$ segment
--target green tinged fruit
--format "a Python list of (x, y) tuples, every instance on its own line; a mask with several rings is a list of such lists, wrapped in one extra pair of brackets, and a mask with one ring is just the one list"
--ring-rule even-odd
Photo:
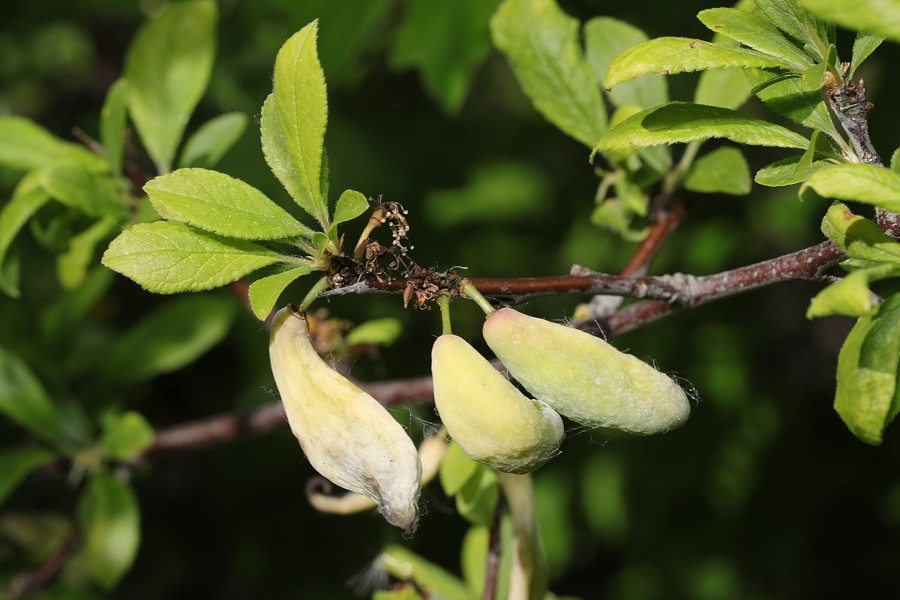
[(439, 337), (433, 347), (432, 358), (435, 404), (443, 422), (451, 436), (470, 457), (499, 471), (513, 473), (526, 473), (535, 470), (555, 455), (564, 437), (562, 418), (542, 401), (529, 399), (517, 389), (467, 342), (455, 335), (446, 334)]
[(619, 351), (602, 339), (572, 328), (522, 314), (512, 309), (506, 308), (489, 314), (483, 328), (484, 338), (512, 375), (532, 394), (572, 420), (591, 427), (613, 428), (634, 434), (651, 434), (664, 432), (682, 425), (689, 416), (690, 406), (687, 396), (674, 380), (633, 356)]
[(404, 429), (376, 400), (333, 369), (320, 358), (310, 340), (306, 316), (288, 307), (279, 311), (273, 319), (269, 349), (273, 373), (291, 428), (312, 466), (327, 479), (344, 488), (367, 497), (378, 504), (380, 513), (391, 523), (410, 533), (415, 530), (418, 517), (417, 503), (421, 486), (421, 467), (416, 448)]

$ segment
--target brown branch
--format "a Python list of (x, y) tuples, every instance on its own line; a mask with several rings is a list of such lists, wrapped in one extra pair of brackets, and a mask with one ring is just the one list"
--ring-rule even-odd
[(609, 335), (620, 335), (668, 315), (680, 308), (694, 307), (705, 303), (776, 283), (791, 280), (818, 280), (824, 277), (824, 271), (846, 257), (832, 241), (826, 241), (814, 246), (780, 257), (718, 274), (699, 277), (681, 276), (690, 280), (688, 294), (667, 302), (649, 301), (635, 304), (615, 313), (603, 322), (584, 320), (573, 323), (575, 327), (592, 332), (604, 331)]
[[(874, 104), (867, 100), (864, 79), (859, 79), (857, 84), (852, 81), (845, 81), (828, 89), (826, 95), (830, 108), (837, 118), (848, 137), (860, 161), (867, 164), (883, 167), (884, 165), (870, 137), (868, 125), (868, 113), (874, 108)], [(900, 229), (900, 215), (877, 206), (875, 220), (882, 229)]]
[[(154, 441), (141, 455), (138, 459), (160, 451), (195, 449), (226, 442), (242, 436), (263, 434), (283, 426), (287, 423), (285, 414), (281, 402), (269, 404), (249, 412), (241, 413), (227, 413), (196, 421), (161, 429), (156, 434)], [(431, 376), (418, 378), (396, 380), (360, 385), (363, 389), (385, 405), (424, 403), (434, 397)]]
[(9, 600), (13, 600), (39, 590), (47, 585), (57, 574), (65, 564), (80, 547), (82, 539), (81, 530), (75, 526), (60, 546), (41, 567), (34, 571), (16, 576), (11, 582), (5, 597)]

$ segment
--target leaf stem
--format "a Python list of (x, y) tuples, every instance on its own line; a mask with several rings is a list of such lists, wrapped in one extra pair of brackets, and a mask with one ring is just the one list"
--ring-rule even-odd
[(449, 295), (443, 294), (436, 299), (440, 309), (442, 324), (442, 334), (452, 334), (452, 329), (450, 315), (450, 299)]
[(318, 280), (305, 296), (300, 306), (301, 310), (306, 311), (315, 300), (317, 298), (318, 294), (324, 291), (330, 287), (330, 283), (326, 277), (323, 277)]
[(484, 311), (486, 315), (489, 315), (496, 311), (496, 310), (490, 303), (475, 287), (471, 281), (467, 280), (463, 282), (460, 290), (465, 296), (472, 300)]

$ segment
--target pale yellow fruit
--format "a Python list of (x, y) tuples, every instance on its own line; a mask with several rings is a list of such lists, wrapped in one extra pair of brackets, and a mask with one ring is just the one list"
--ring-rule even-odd
[(621, 352), (600, 338), (572, 328), (526, 315), (506, 307), (489, 315), (483, 327), (483, 335), (489, 346), (518, 381), (532, 394), (572, 420), (591, 427), (613, 428), (635, 434), (651, 434), (664, 432), (682, 425), (690, 414), (690, 404), (684, 391), (674, 380), (634, 356)]
[(562, 420), (554, 410), (542, 402), (528, 398), (517, 389), (483, 357), (463, 339), (454, 335), (446, 334), (439, 337), (433, 346), (432, 363), (435, 403), (441, 419), (451, 436), (470, 457), (500, 471), (514, 473), (526, 473), (534, 470), (556, 455), (564, 436)]
[(310, 342), (307, 322), (304, 316), (289, 308), (284, 308), (273, 318), (269, 349), (273, 373), (292, 430), (311, 464), (320, 474), (340, 487), (364, 495), (378, 504), (380, 513), (391, 523), (402, 528), (408, 533), (414, 531), (418, 516), (418, 501), (421, 485), (421, 466), (415, 446), (403, 428), (375, 399), (338, 373), (320, 358)]

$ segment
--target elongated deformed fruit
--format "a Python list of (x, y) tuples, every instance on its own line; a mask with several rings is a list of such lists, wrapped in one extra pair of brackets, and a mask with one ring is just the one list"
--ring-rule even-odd
[(482, 333), (489, 346), (518, 381), (532, 394), (572, 420), (591, 427), (613, 428), (635, 434), (651, 434), (664, 432), (682, 425), (690, 414), (690, 404), (684, 391), (674, 380), (634, 356), (621, 352), (600, 338), (569, 327), (526, 315), (505, 307), (487, 316)]
[(526, 473), (534, 470), (556, 455), (564, 436), (562, 419), (554, 410), (541, 401), (528, 398), (517, 389), (483, 357), (463, 339), (451, 334), (444, 334), (437, 339), (432, 349), (432, 370), (436, 407), (450, 435), (470, 457), (500, 471), (514, 473)]
[(290, 426), (312, 466), (323, 476), (340, 487), (367, 496), (378, 504), (380, 513), (391, 523), (411, 534), (415, 529), (418, 516), (417, 504), (421, 486), (421, 466), (415, 446), (403, 428), (376, 400), (333, 369), (319, 357), (311, 343), (306, 316), (289, 307), (279, 311), (273, 318), (269, 349), (272, 369)]

